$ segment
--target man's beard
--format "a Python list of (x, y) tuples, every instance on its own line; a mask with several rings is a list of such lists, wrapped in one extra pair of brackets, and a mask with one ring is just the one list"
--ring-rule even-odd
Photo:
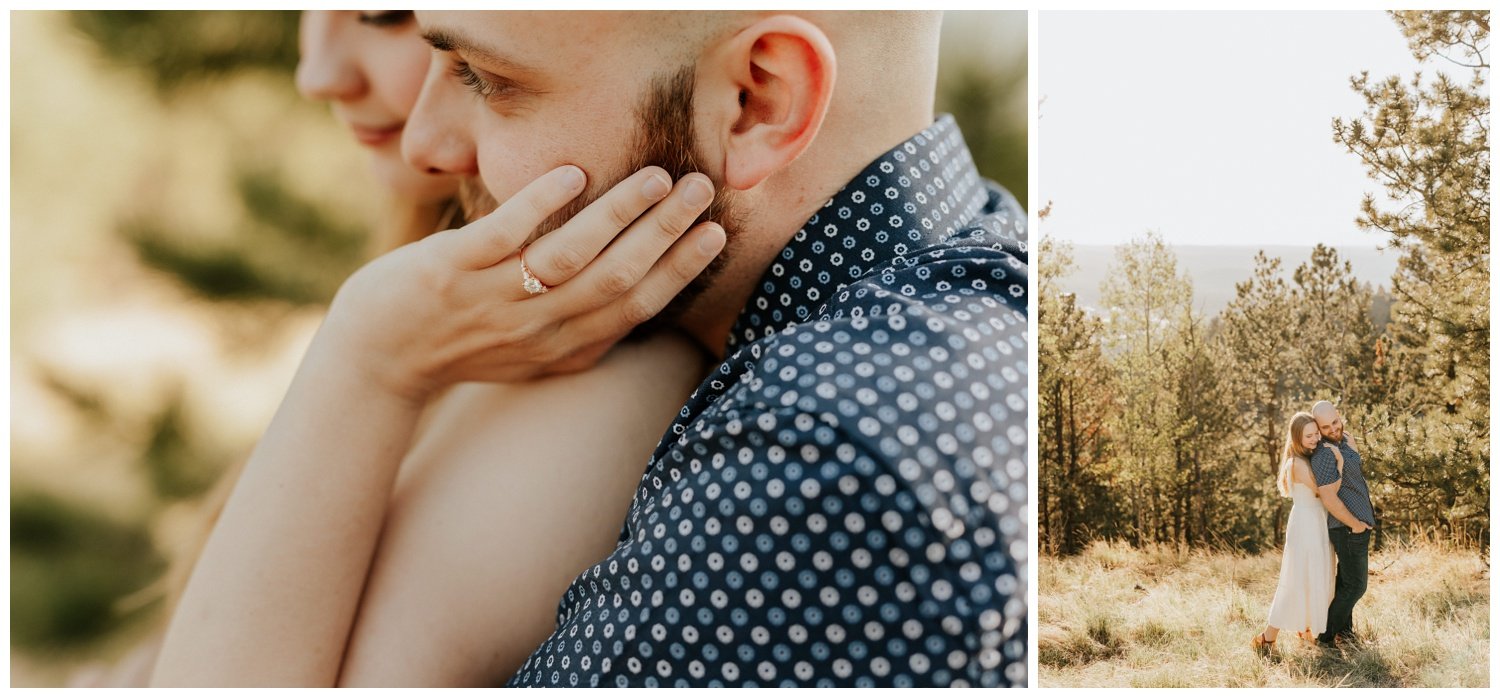
[[(653, 79), (644, 98), (636, 108), (636, 129), (629, 147), (627, 164), (610, 176), (590, 178), (590, 184), (584, 193), (547, 218), (533, 234), (528, 243), (559, 228), (625, 178), (645, 167), (654, 165), (664, 169), (674, 182), (692, 172), (703, 172), (694, 139), (693, 110), (694, 65), (685, 65), (674, 73), (659, 75)], [(716, 187), (713, 200), (694, 222), (714, 221), (724, 228), (726, 240), (723, 250), (658, 314), (639, 328), (644, 334), (679, 320), (691, 304), (703, 294), (723, 268), (737, 237), (739, 219), (733, 205), (734, 196), (727, 188)], [(476, 177), (461, 181), (459, 198), (467, 218), (472, 221), (497, 207), (497, 203)]]

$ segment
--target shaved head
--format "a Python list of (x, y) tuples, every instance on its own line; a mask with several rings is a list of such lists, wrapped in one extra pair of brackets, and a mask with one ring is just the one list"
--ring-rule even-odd
[(1344, 423), (1341, 415), (1333, 403), (1325, 400), (1315, 403), (1311, 409), (1311, 413), (1318, 426), (1320, 433), (1326, 438), (1333, 441), (1342, 441), (1344, 434)]
[[(620, 13), (623, 23), (641, 36), (650, 38), (652, 45), (666, 50), (675, 49), (698, 50), (706, 42), (737, 30), (752, 23), (759, 18), (776, 14), (790, 14), (783, 11), (639, 11)], [(860, 42), (886, 47), (907, 45), (931, 38), (940, 27), (942, 13), (937, 11), (815, 11), (789, 13), (803, 16), (824, 28), (836, 44), (845, 43), (838, 40), (838, 36), (858, 37)]]

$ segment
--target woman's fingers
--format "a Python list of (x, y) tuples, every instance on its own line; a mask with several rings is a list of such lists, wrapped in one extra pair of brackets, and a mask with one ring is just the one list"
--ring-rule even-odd
[[(575, 198), (583, 191), (586, 178), (582, 170), (574, 165), (564, 165), (544, 174), (531, 182), (489, 214), (459, 229), (451, 238), (455, 240), (457, 265), (470, 270), (483, 269), (494, 265), (514, 254), (537, 227), (548, 217)], [(529, 257), (528, 265), (534, 264)]]
[[(713, 199), (713, 185), (706, 175), (695, 173), (681, 178), (668, 197), (636, 220), (598, 257), (564, 287), (569, 301), (590, 309), (599, 307), (631, 291), (693, 224)], [(532, 261), (528, 253), (528, 265)]]
[(626, 178), (580, 212), (557, 230), (543, 236), (526, 249), (526, 265), (540, 281), (549, 286), (559, 286), (571, 279), (594, 260), (605, 247), (652, 206), (666, 197), (673, 190), (671, 178), (661, 167), (650, 166)]
[(567, 333), (585, 337), (622, 337), (633, 328), (657, 315), (694, 279), (703, 271), (722, 250), (726, 243), (724, 229), (716, 223), (708, 222), (695, 226), (678, 240), (641, 280), (615, 301), (570, 321)]

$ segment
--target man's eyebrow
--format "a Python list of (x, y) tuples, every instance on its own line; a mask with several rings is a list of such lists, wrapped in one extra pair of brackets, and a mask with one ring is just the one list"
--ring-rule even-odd
[(487, 47), (459, 33), (434, 27), (423, 31), (423, 37), (434, 49), (444, 52), (461, 52), (477, 58), (485, 63), (508, 71), (524, 73), (533, 73), (533, 69), (513, 59), (503, 55), (497, 50)]

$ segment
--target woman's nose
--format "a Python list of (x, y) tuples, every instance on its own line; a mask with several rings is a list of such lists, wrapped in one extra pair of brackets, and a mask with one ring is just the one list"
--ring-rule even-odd
[(334, 11), (305, 11), (302, 18), (300, 32), (301, 54), (295, 75), (295, 82), (299, 92), (309, 99), (329, 101), (346, 101), (360, 98), (368, 89), (365, 77), (348, 44), (348, 37), (341, 35)]

